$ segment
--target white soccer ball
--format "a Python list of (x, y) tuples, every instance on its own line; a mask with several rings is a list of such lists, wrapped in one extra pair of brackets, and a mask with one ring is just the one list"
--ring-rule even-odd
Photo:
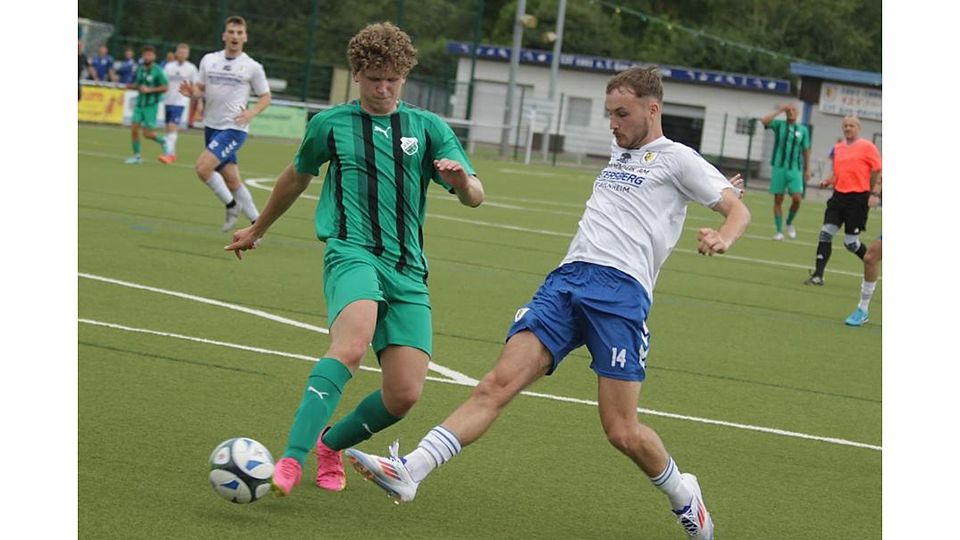
[(209, 480), (211, 485), (216, 493), (230, 502), (241, 504), (251, 503), (261, 498), (269, 492), (274, 469), (274, 461), (268, 449), (258, 441), (248, 438), (240, 437), (226, 440), (218, 445), (211, 454), (209, 461), (210, 465)]

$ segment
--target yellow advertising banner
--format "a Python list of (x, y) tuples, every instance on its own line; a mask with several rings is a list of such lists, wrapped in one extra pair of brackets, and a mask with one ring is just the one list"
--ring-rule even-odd
[(78, 121), (117, 124), (122, 124), (124, 111), (124, 90), (120, 89), (92, 86), (83, 86), (81, 98), (78, 104)]

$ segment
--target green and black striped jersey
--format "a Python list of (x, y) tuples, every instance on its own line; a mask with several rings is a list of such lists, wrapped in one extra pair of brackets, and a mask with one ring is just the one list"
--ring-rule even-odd
[(807, 125), (796, 123), (791, 124), (783, 120), (778, 119), (770, 122), (767, 128), (773, 132), (775, 138), (771, 160), (771, 165), (774, 167), (803, 172), (804, 168), (803, 152), (809, 149), (811, 144), (810, 132)]
[[(134, 81), (138, 89), (141, 85), (153, 88), (168, 85), (168, 80), (163, 70), (154, 61), (148, 69), (143, 64), (137, 68)], [(164, 98), (164, 92), (144, 93), (138, 93), (136, 104), (137, 107), (146, 107), (156, 105)]]
[(382, 116), (369, 115), (356, 100), (319, 113), (310, 120), (300, 148), (293, 161), (297, 173), (318, 175), (321, 164), (330, 161), (315, 216), (316, 233), (320, 241), (335, 238), (363, 247), (401, 271), (426, 279), (428, 267), (423, 251), (423, 226), (427, 206), (426, 192), (432, 179), (452, 193), (454, 189), (442, 181), (432, 162), (445, 158), (458, 161), (471, 176), (476, 174), (453, 130), (436, 114), (399, 102), (394, 114)]

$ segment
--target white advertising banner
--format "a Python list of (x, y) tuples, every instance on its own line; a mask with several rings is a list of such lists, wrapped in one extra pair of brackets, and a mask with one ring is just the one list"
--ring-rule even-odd
[(850, 86), (833, 83), (823, 82), (821, 87), (820, 104), (819, 102), (820, 111), (826, 114), (831, 114), (843, 116), (854, 115), (862, 118), (882, 121), (882, 90)]

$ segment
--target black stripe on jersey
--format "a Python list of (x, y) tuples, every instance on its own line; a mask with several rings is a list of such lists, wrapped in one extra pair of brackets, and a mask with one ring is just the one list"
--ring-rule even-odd
[(374, 246), (372, 251), (377, 257), (381, 256), (384, 250), (382, 239), (382, 232), (379, 220), (379, 201), (377, 183), (378, 177), (375, 157), (376, 153), (373, 138), (373, 125), (372, 118), (366, 114), (361, 114), (362, 130), (364, 145), (364, 157), (367, 174), (367, 196), (369, 216), (371, 223), (371, 230)]
[(792, 139), (791, 154), (789, 158), (788, 163), (794, 167), (802, 170), (803, 164), (801, 155), (802, 147), (802, 138), (797, 136), (799, 133), (802, 137), (802, 131), (800, 128), (800, 124), (795, 124), (792, 135), (793, 135)]
[(327, 142), (331, 157), (331, 162), (330, 166), (334, 168), (334, 195), (339, 224), (337, 238), (341, 240), (346, 240), (347, 236), (347, 219), (343, 201), (342, 168), (342, 164), (337, 152), (334, 130), (330, 130)]
[[(432, 141), (429, 132), (425, 130), (424, 135), (424, 148), (423, 159), (421, 167), (421, 195), (419, 209), (420, 214), (423, 215), (426, 204), (426, 194), (433, 174), (434, 168), (432, 154)], [(424, 247), (423, 226), (421, 222), (418, 228), (418, 239), (420, 250), (421, 265), (424, 269), (423, 282), (427, 284), (428, 268), (424, 253)]]
[(777, 126), (773, 131), (775, 136), (774, 143), (774, 153), (771, 164), (775, 167), (782, 167), (783, 153), (781, 146), (783, 137), (784, 137), (782, 126)]
[(404, 213), (405, 195), (404, 191), (405, 183), (403, 162), (404, 154), (401, 148), (401, 137), (402, 131), (400, 113), (394, 113), (391, 117), (391, 129), (393, 134), (392, 149), (394, 164), (394, 179), (396, 191), (396, 227), (399, 246), (399, 259), (395, 267), (398, 272), (402, 272), (407, 263), (408, 250), (405, 237), (405, 218)]

